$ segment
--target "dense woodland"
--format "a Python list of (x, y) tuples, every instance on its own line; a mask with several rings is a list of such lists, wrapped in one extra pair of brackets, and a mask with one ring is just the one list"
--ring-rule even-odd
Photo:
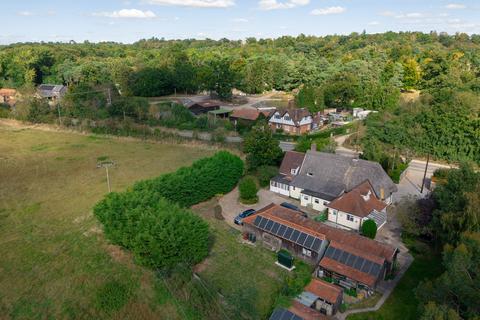
[[(130, 96), (159, 96), (176, 92), (191, 93), (202, 91), (214, 92), (222, 99), (230, 99), (234, 87), (252, 95), (274, 89), (296, 93), (297, 106), (316, 111), (328, 107), (349, 109), (357, 107), (381, 111), (367, 120), (367, 130), (359, 138), (368, 159), (377, 160), (391, 153), (432, 155), (436, 158), (452, 161), (469, 160), (480, 162), (479, 96), (480, 88), (480, 36), (462, 34), (452, 35), (432, 33), (428, 34), (411, 32), (401, 33), (388, 32), (372, 35), (353, 33), (348, 36), (309, 37), (304, 35), (274, 39), (258, 39), (250, 38), (245, 41), (213, 40), (197, 40), (169, 41), (156, 39), (142, 40), (130, 45), (111, 43), (68, 43), (16, 44), (0, 48), (0, 87), (13, 87), (27, 93), (40, 83), (62, 83), (68, 85), (70, 94), (62, 105), (64, 115), (79, 118), (131, 117), (142, 120), (150, 119), (148, 104), (141, 100), (124, 99)], [(19, 104), (17, 117), (32, 120), (52, 119), (56, 115), (38, 102), (28, 101), (26, 106)], [(421, 98), (412, 102), (400, 101), (401, 90), (421, 90)], [(105, 88), (113, 88), (114, 107), (106, 108)], [(190, 127), (204, 127), (202, 120)]]

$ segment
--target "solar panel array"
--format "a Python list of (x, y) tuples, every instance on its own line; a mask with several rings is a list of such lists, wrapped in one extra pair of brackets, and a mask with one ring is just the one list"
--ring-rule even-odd
[(289, 311), (285, 309), (275, 309), (269, 320), (302, 320), (304, 319), (300, 317)]
[(329, 246), (325, 253), (325, 256), (345, 265), (346, 265), (364, 273), (366, 273), (376, 277), (380, 274), (382, 267), (380, 264), (373, 262), (369, 260), (352, 254), (334, 247)]
[(257, 216), (254, 221), (254, 225), (258, 228), (262, 230), (273, 234), (279, 237), (289, 241), (297, 244), (307, 249), (318, 253), (320, 249), (323, 241), (319, 238), (308, 234), (291, 227), (282, 224), (271, 220), (261, 216)]

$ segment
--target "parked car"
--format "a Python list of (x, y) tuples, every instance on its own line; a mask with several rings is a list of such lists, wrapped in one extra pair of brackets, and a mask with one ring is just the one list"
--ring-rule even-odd
[(237, 215), (234, 219), (234, 223), (238, 225), (243, 225), (243, 219), (252, 215), (257, 211), (253, 209), (249, 209)]
[(303, 216), (308, 218), (308, 217), (307, 213), (306, 213), (301, 210), (296, 206), (292, 204), (287, 202), (284, 202), (280, 204), (280, 206), (297, 211)]

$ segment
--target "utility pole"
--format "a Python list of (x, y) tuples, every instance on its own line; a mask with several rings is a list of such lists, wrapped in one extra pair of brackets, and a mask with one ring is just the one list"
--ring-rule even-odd
[(109, 107), (112, 103), (111, 94), (111, 90), (109, 87), (107, 90), (108, 97), (107, 100), (108, 98), (107, 103)]
[(59, 122), (60, 125), (62, 125), (61, 114), (60, 109), (60, 105), (57, 101), (57, 107)]
[(105, 161), (104, 161), (97, 164), (97, 168), (105, 168), (106, 172), (107, 184), (109, 194), (111, 191), (110, 181), (109, 176), (109, 168), (115, 166), (115, 163), (112, 161), (107, 161), (109, 160)]
[(429, 163), (429, 159), (430, 155), (428, 152), (427, 156), (427, 160), (424, 174), (422, 182), (421, 193), (422, 195), (423, 193), (425, 182), (427, 172)]

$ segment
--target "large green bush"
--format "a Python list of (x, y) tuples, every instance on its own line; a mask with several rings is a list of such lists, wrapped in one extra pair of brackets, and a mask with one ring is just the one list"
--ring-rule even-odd
[(241, 159), (227, 152), (220, 152), (212, 157), (199, 160), (190, 167), (181, 168), (176, 172), (164, 175), (158, 178), (138, 183), (131, 190), (121, 193), (111, 193), (96, 205), (94, 209), (94, 214), (104, 226), (104, 233), (109, 240), (132, 251), (136, 259), (142, 264), (157, 269), (171, 269), (180, 264), (190, 266), (199, 262), (207, 256), (208, 252), (210, 235), (207, 223), (184, 208), (208, 199), (217, 194), (231, 191), (237, 183), (243, 172), (243, 163)]
[(195, 162), (192, 166), (181, 168), (173, 173), (163, 175), (155, 179), (139, 182), (134, 187), (134, 191), (151, 190), (151, 196), (159, 198), (164, 197), (185, 207), (189, 207), (193, 205), (209, 199), (217, 194), (224, 194), (229, 192), (235, 187), (243, 173), (243, 161), (238, 157), (226, 151), (220, 151), (212, 157), (199, 160)]
[(369, 219), (362, 224), (361, 229), (361, 234), (365, 236), (372, 239), (375, 239), (377, 231), (377, 226), (374, 220)]
[(257, 184), (254, 177), (250, 176), (247, 176), (241, 180), (239, 185), (240, 199), (243, 203), (249, 203), (247, 204), (256, 203), (258, 200), (257, 194), (258, 190)]

